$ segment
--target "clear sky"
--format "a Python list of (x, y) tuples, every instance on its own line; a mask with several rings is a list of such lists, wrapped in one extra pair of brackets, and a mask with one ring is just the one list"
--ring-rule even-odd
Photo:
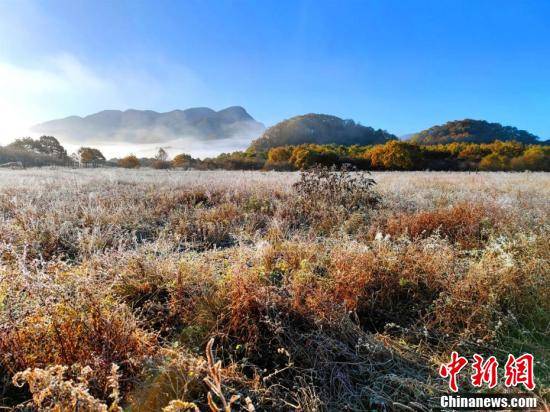
[(333, 114), (402, 135), (453, 119), (472, 118), (485, 119), (526, 129), (546, 139), (550, 137), (550, 1), (496, 0), (415, 0), (332, 0), (263, 0), (95, 1), (0, 0), (0, 143), (22, 134), (26, 126), (53, 118), (88, 114), (105, 109), (151, 109), (160, 111), (197, 106), (219, 109), (232, 105), (243, 105), (252, 116), (269, 126), (287, 117), (312, 112)]

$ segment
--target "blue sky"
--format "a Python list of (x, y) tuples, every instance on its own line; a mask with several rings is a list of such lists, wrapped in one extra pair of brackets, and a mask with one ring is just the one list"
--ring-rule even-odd
[(0, 0), (0, 111), (4, 116), (0, 140), (23, 132), (23, 126), (58, 117), (89, 114), (104, 109), (149, 109), (164, 111), (201, 105), (219, 109), (232, 105), (243, 105), (255, 118), (269, 125), (294, 115), (312, 112), (333, 114), (402, 135), (453, 119), (480, 118), (526, 129), (544, 138), (550, 138), (550, 1), (497, 0), (423, 1), (362, 0), (320, 1), (281, 0), (231, 1), (190, 0), (170, 1), (56, 1)]

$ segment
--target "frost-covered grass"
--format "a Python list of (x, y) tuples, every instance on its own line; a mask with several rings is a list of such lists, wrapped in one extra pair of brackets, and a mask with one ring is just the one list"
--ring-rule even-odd
[[(547, 361), (550, 283), (549, 248), (550, 175), (545, 173), (490, 173), (390, 172), (366, 174), (315, 175), (300, 184), (300, 173), (97, 169), (0, 170), (0, 400), (8, 406), (32, 400), (28, 385), (18, 388), (10, 382), (18, 371), (17, 383), (30, 382), (36, 405), (65, 407), (76, 401), (100, 410), (104, 404), (132, 406), (132, 410), (161, 410), (171, 402), (173, 410), (187, 402), (208, 411), (207, 393), (220, 405), (239, 393), (232, 410), (254, 406), (259, 410), (357, 410), (425, 406), (436, 393), (446, 392), (445, 383), (436, 374), (438, 364), (451, 352), (494, 354), (505, 361), (507, 353), (533, 352), (536, 358), (537, 395), (544, 398), (548, 382)], [(205, 345), (214, 337), (212, 358), (205, 357)], [(367, 181), (369, 177), (378, 182), (372, 189)]]

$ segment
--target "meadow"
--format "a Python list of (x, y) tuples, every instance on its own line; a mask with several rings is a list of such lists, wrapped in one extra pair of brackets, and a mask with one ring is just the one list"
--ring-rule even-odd
[[(550, 315), (550, 174), (542, 172), (354, 172), (317, 169), (301, 172), (191, 171), (185, 170), (61, 169), (0, 170), (0, 405), (17, 410), (163, 411), (344, 410), (428, 410), (437, 396), (449, 393), (448, 382), (437, 375), (439, 364), (449, 361), (450, 353), (495, 355), (503, 366), (508, 353), (535, 355), (535, 395), (548, 403), (548, 330)], [(512, 392), (500, 382), (493, 392)], [(460, 386), (471, 392), (466, 374)]]

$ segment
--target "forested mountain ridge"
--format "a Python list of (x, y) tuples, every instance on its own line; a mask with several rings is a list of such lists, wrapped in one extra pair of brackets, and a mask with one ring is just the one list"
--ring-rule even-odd
[(526, 144), (536, 144), (541, 143), (540, 138), (524, 130), (521, 130), (511, 126), (503, 126), (498, 123), (492, 123), (482, 120), (465, 119), (461, 120), (450, 121), (442, 125), (437, 125), (412, 135), (408, 142), (428, 145), (435, 144), (445, 144), (457, 142), (470, 143), (491, 143), (495, 141), (515, 141)]
[(352, 145), (359, 145), (382, 144), (390, 140), (396, 140), (396, 136), (383, 130), (364, 126), (351, 120), (345, 120), (335, 116), (323, 114), (316, 114), (312, 113), (293, 117), (278, 123), (265, 131), (262, 136), (252, 142), (250, 149), (254, 151), (265, 151), (272, 147), (288, 145), (297, 145), (307, 143), (323, 144)]

